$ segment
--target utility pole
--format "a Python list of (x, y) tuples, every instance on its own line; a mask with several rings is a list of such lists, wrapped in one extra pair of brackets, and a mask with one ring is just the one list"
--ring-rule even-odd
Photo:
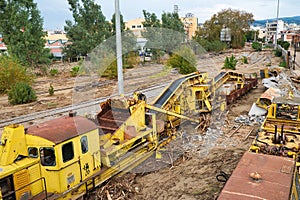
[(122, 53), (122, 49), (121, 34), (120, 15), (119, 0), (115, 0), (115, 19), (116, 37), (116, 46), (117, 62), (118, 80), (118, 89), (119, 95), (125, 94), (124, 93), (123, 74)]
[(277, 23), (276, 28), (275, 43), (275, 51), (277, 48), (277, 44), (278, 30), (278, 24), (279, 10), (279, 0), (277, 2)]

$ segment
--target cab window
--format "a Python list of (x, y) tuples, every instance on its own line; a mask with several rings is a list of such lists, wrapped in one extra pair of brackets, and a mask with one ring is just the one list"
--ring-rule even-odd
[(55, 153), (54, 148), (48, 147), (43, 147), (41, 148), (40, 149), (40, 154), (41, 164), (44, 166), (54, 166), (56, 165), (55, 158)]
[(38, 149), (34, 147), (29, 147), (28, 149), (28, 153), (29, 157), (33, 158), (37, 158), (38, 156)]
[(86, 153), (88, 150), (88, 143), (87, 136), (83, 136), (80, 141), (81, 141), (81, 146), (82, 154)]
[(73, 144), (74, 143), (71, 142), (67, 143), (62, 146), (62, 150), (63, 162), (66, 162), (74, 158), (74, 155)]

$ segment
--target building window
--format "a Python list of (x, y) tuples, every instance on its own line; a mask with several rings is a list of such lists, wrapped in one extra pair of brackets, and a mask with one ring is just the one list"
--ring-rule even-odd
[(37, 158), (38, 156), (38, 149), (34, 147), (29, 147), (28, 149), (28, 153), (29, 157), (33, 158)]
[(136, 28), (136, 26), (134, 25), (132, 25), (132, 29)]
[(81, 146), (82, 154), (86, 153), (87, 151), (88, 153), (88, 143), (87, 136), (83, 136), (81, 139)]
[(53, 148), (47, 147), (42, 147), (41, 149), (40, 147), (40, 152), (41, 164), (44, 166), (54, 166), (56, 165), (55, 158), (55, 152)]
[(74, 155), (73, 144), (74, 143), (71, 142), (67, 143), (62, 146), (62, 150), (63, 162), (66, 162), (74, 158)]
[(137, 28), (142, 28), (142, 26), (141, 25), (137, 25)]

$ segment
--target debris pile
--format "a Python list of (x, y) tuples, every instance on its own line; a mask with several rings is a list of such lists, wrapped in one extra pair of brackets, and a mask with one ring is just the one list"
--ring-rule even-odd
[(250, 116), (246, 115), (243, 115), (236, 117), (234, 121), (237, 123), (238, 123), (251, 126), (261, 125), (265, 119), (265, 116), (252, 115)]
[(95, 194), (91, 194), (91, 198), (89, 198), (90, 200), (94, 199), (103, 200), (110, 200), (114, 199), (121, 200), (129, 200), (133, 198), (133, 196), (140, 192), (140, 187), (136, 186), (132, 186), (135, 184), (135, 179), (136, 175), (132, 173), (128, 173), (120, 177), (116, 177), (107, 182), (106, 184), (101, 187), (96, 192), (95, 190)]

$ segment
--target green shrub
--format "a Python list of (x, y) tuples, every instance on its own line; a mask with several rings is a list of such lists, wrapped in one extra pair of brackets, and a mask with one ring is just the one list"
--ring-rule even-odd
[(56, 76), (58, 73), (58, 69), (50, 69), (50, 75), (52, 76)]
[(117, 67), (117, 60), (114, 60), (113, 62), (109, 64), (105, 71), (103, 72), (102, 76), (105, 77), (112, 78), (116, 78), (118, 74)]
[(282, 55), (282, 51), (278, 49), (276, 49), (275, 53), (274, 53), (276, 57), (281, 57)]
[(10, 103), (14, 105), (19, 104), (23, 104), (31, 102), (36, 100), (37, 98), (37, 97), (34, 90), (32, 88), (28, 83), (20, 82), (18, 82), (12, 87), (8, 94), (8, 99)]
[(290, 45), (290, 43), (286, 41), (278, 40), (277, 43), (278, 44), (283, 48), (286, 50), (288, 50)]
[(256, 51), (262, 51), (262, 43), (258, 42), (253, 42), (252, 44), (252, 48)]
[(53, 96), (54, 94), (54, 89), (51, 83), (50, 86), (48, 90), (50, 96)]
[(14, 85), (18, 82), (22, 82), (26, 83), (31, 84), (33, 80), (33, 75), (32, 75), (26, 71), (26, 67), (21, 64), (18, 60), (12, 57), (6, 56), (0, 56), (0, 93), (7, 93), (11, 88)]
[(229, 69), (234, 70), (236, 69), (236, 65), (238, 61), (236, 59), (233, 55), (229, 58), (226, 56), (224, 63), (224, 65), (223, 69)]
[(70, 72), (71, 74), (71, 77), (75, 77), (78, 76), (82, 69), (81, 66), (78, 65), (73, 67), (72, 68)]
[(244, 56), (242, 57), (242, 61), (244, 64), (248, 64), (248, 60), (246, 56)]
[(186, 74), (194, 72), (197, 70), (196, 67), (196, 57), (192, 49), (187, 46), (183, 46), (176, 51), (173, 54), (168, 60), (167, 62), (167, 66), (174, 68), (177, 68), (181, 74)]
[(285, 61), (281, 62), (280, 62), (279, 66), (282, 67), (286, 67), (287, 65)]
[(211, 52), (219, 52), (224, 50), (228, 48), (227, 47), (226, 43), (222, 42), (218, 40), (213, 41), (209, 41), (205, 39), (201, 39), (197, 41), (199, 42), (199, 43), (206, 51)]
[(124, 63), (123, 66), (124, 64), (123, 68), (134, 68), (134, 66), (138, 65), (139, 61), (140, 61), (140, 57), (135, 54), (135, 52), (131, 52), (127, 53), (127, 54), (123, 56)]

